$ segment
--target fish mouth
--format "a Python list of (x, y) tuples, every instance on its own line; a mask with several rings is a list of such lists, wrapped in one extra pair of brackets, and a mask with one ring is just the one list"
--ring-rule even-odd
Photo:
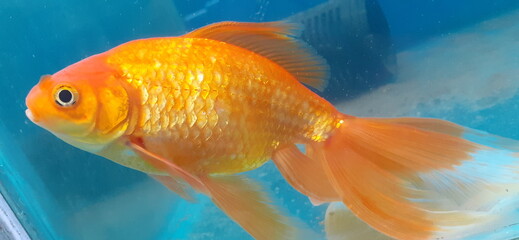
[(26, 115), (32, 122), (37, 123), (37, 119), (36, 118), (30, 109), (26, 109), (25, 112)]

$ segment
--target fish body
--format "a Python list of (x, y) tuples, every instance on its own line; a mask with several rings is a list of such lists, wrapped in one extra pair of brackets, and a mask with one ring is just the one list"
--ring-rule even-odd
[(278, 146), (298, 142), (302, 143), (317, 139), (326, 139), (332, 130), (336, 115), (333, 106), (299, 83), (294, 76), (274, 62), (249, 50), (226, 43), (209, 39), (172, 37), (140, 40), (131, 42), (106, 52), (106, 62), (119, 74), (115, 77), (137, 93), (130, 97), (136, 99), (134, 109), (138, 109), (138, 120), (131, 132), (127, 133), (133, 137), (140, 137), (149, 150), (174, 161), (178, 165), (193, 172), (218, 173), (237, 173), (247, 171), (258, 167), (267, 161)]
[[(271, 158), (288, 183), (316, 204), (341, 202), (351, 211), (341, 210), (341, 217), (327, 219), (328, 235), (339, 239), (343, 231), (356, 231), (350, 236), (363, 236), (372, 229), (396, 239), (455, 239), (473, 237), (519, 222), (515, 201), (519, 198), (518, 156), (519, 142), (476, 131), (443, 120), (416, 118), (359, 118), (341, 113), (304, 85), (320, 90), (326, 86), (328, 68), (324, 60), (295, 38), (297, 26), (283, 22), (259, 23), (221, 22), (204, 27), (181, 36), (135, 40), (80, 61), (52, 75), (44, 76), (26, 97), (27, 117), (71, 145), (148, 174), (187, 200), (194, 200), (192, 190), (205, 194), (222, 210), (256, 239), (282, 240), (289, 239), (316, 239), (276, 207), (259, 184), (239, 173), (257, 168)], [(357, 217), (366, 223), (365, 228), (344, 230), (340, 221), (351, 221)], [(465, 139), (465, 135), (478, 136), (478, 144)], [(506, 157), (505, 161), (495, 162), (493, 156)], [(295, 144), (305, 145), (302, 152)], [(499, 172), (499, 176), (482, 173)]]

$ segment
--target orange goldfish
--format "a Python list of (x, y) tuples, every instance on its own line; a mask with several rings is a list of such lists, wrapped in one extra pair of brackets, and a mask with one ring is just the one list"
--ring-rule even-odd
[[(307, 88), (324, 89), (328, 75), (327, 63), (309, 48), (295, 38), (297, 26), (285, 22), (253, 23), (222, 22), (207, 26), (181, 36), (135, 40), (80, 61), (52, 75), (44, 76), (26, 97), (27, 118), (71, 145), (150, 175), (186, 199), (192, 199), (191, 189), (206, 194), (222, 210), (256, 239), (302, 239), (301, 231), (270, 202), (260, 185), (240, 173), (255, 169), (272, 159), (282, 174), (293, 187), (316, 203), (343, 202), (354, 215), (376, 230), (390, 237), (401, 239), (460, 238), (490, 226), (503, 226), (517, 222), (517, 217), (498, 213), (496, 209), (510, 210), (514, 204), (502, 205), (519, 193), (517, 156), (512, 154), (517, 144), (512, 141), (467, 129), (443, 120), (412, 118), (359, 118), (341, 113), (331, 104)], [(467, 133), (497, 140), (493, 148), (469, 141), (464, 138)], [(485, 158), (477, 158), (482, 153), (496, 153), (505, 151), (508, 161), (494, 163)], [(305, 145), (305, 152), (300, 151), (295, 144)], [(481, 173), (500, 172), (499, 176)]]

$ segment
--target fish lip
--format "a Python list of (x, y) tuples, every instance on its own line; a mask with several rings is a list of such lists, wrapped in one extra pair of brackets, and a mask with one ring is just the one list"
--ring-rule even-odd
[(35, 123), (37, 122), (37, 120), (34, 115), (30, 109), (26, 109), (25, 112), (26, 115), (28, 119)]

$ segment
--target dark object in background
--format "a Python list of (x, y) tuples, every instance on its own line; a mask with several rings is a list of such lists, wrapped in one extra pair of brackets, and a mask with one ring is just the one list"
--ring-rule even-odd
[(387, 22), (377, 0), (330, 0), (327, 2), (287, 18), (289, 21), (302, 23), (304, 27), (301, 37), (313, 47), (326, 59), (330, 66), (331, 74), (328, 86), (321, 94), (333, 102), (349, 99), (390, 81), (396, 72), (396, 59)]

